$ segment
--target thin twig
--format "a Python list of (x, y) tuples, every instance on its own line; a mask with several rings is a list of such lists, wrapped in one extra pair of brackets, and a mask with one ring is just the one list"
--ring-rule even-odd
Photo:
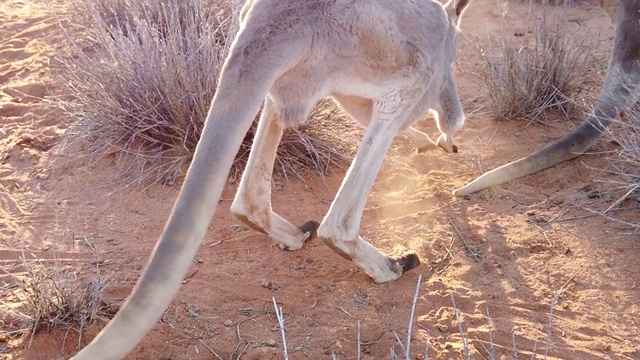
[(495, 360), (495, 355), (494, 342), (493, 333), (491, 325), (491, 320), (488, 307), (487, 305), (486, 312), (487, 320), (489, 336), (490, 344), (490, 358), (491, 360)]
[(210, 347), (201, 339), (198, 339), (205, 347), (206, 348), (219, 360), (225, 360), (219, 355)]
[(398, 360), (397, 353), (396, 355), (394, 347), (391, 347), (390, 350), (390, 356), (391, 360)]
[(409, 321), (407, 337), (407, 342), (405, 356), (405, 360), (410, 360), (410, 351), (412, 331), (413, 320), (414, 320), (416, 306), (423, 274), (419, 274), (417, 282), (416, 289), (412, 304), (411, 313)]
[(425, 360), (428, 360), (429, 356), (429, 342), (430, 338), (428, 334), (426, 336), (425, 352), (424, 357), (425, 355)]
[[(406, 348), (400, 339), (396, 331), (394, 331), (392, 332), (396, 340), (401, 348), (403, 352), (403, 354), (405, 354), (407, 353)], [(394, 352), (395, 354), (395, 349)]]
[(250, 341), (248, 341), (243, 349), (238, 355), (236, 359), (236, 360), (240, 360), (242, 354), (244, 354), (249, 346), (252, 342)]
[[(444, 247), (447, 253), (453, 261), (453, 255), (450, 250), (445, 244)], [(452, 246), (455, 240), (455, 238), (452, 234), (452, 239), (450, 244), (449, 247), (453, 247)], [(445, 258), (446, 260), (446, 257)]]
[(238, 321), (237, 325), (239, 325), (247, 321), (254, 319), (260, 315), (258, 314), (254, 314), (256, 315), (253, 315), (245, 319)]
[(469, 250), (468, 253), (475, 258), (476, 262), (480, 260), (480, 258), (476, 251), (472, 250), (472, 248), (468, 242), (466, 240), (459, 229), (458, 228), (453, 221), (454, 220), (450, 217), (449, 216), (449, 220), (454, 229), (463, 242), (465, 246), (465, 248)]
[(608, 215), (600, 211), (593, 210), (585, 207), (583, 206), (579, 206), (581, 209), (592, 213), (611, 221), (623, 224), (632, 228), (637, 229), (640, 225), (636, 223), (636, 224), (617, 218)]
[(357, 360), (361, 360), (361, 339), (360, 334), (360, 321), (358, 321), (357, 324)]
[(344, 313), (351, 318), (353, 318), (355, 317), (342, 307), (331, 303), (330, 303), (325, 304), (330, 307), (336, 308), (340, 310)]
[(585, 219), (593, 217), (598, 216), (597, 214), (591, 214), (587, 215), (581, 216), (576, 216), (572, 217), (562, 218), (551, 220), (548, 223), (547, 221), (547, 225), (553, 223), (553, 222), (557, 223), (562, 222), (580, 220)]
[(457, 321), (463, 344), (463, 349), (465, 354), (465, 358), (469, 360), (471, 359), (469, 350), (466, 337), (465, 336), (462, 326), (461, 318), (460, 318), (458, 309), (455, 300), (453, 293), (451, 293), (451, 298), (455, 313), (455, 316)]
[(182, 284), (186, 284), (191, 277), (192, 277), (199, 272), (199, 269), (194, 270), (191, 274), (189, 274), (183, 279)]
[(519, 359), (518, 354), (517, 345), (515, 335), (515, 329), (516, 328), (512, 329), (512, 343), (514, 355), (514, 359), (517, 360)]
[(283, 316), (282, 307), (278, 308), (275, 297), (274, 295), (272, 298), (277, 318), (280, 328), (283, 342), (283, 346), (284, 356), (285, 360), (288, 360), (288, 353), (286, 339), (284, 321), (285, 321)]
[(557, 297), (564, 292), (566, 286), (576, 277), (577, 273), (577, 272), (570, 276), (570, 278), (561, 285), (555, 296)]
[(574, 279), (577, 274), (577, 272), (570, 276), (568, 280), (563, 283), (556, 292), (551, 302), (548, 322), (547, 327), (546, 339), (545, 350), (545, 359), (547, 359), (549, 350), (552, 333), (552, 325), (553, 313), (556, 302), (560, 295), (565, 291), (565, 287)]
[(617, 200), (609, 207), (602, 213), (606, 213), (605, 214), (625, 200), (625, 199), (635, 191), (640, 188), (640, 184), (638, 184), (633, 187), (630, 190)]

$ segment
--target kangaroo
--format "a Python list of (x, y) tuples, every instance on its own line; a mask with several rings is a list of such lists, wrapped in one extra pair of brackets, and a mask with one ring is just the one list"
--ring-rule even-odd
[[(451, 66), (457, 56), (460, 18), (470, 0), (450, 0), (445, 6), (434, 0), (395, 1), (381, 0), (249, 0), (241, 10), (241, 25), (222, 70), (217, 89), (190, 167), (169, 219), (145, 269), (133, 291), (114, 318), (91, 343), (73, 358), (78, 360), (119, 359), (129, 353), (157, 321), (177, 291), (197, 250), (215, 210), (236, 153), (263, 100), (264, 105), (248, 161), (231, 208), (232, 213), (248, 226), (273, 238), (285, 250), (297, 250), (311, 237), (316, 236), (345, 259), (351, 260), (377, 283), (393, 281), (420, 264), (418, 256), (412, 252), (396, 258), (385, 255), (359, 235), (360, 222), (366, 200), (389, 146), (397, 133), (417, 136), (409, 127), (432, 109), (438, 113), (437, 124), (442, 136), (433, 145), (454, 151), (453, 136), (463, 123), (464, 117)], [(271, 179), (276, 150), (285, 126), (294, 126), (306, 118), (315, 103), (332, 95), (345, 110), (366, 128), (361, 144), (335, 198), (321, 224), (312, 220), (301, 226), (295, 226), (271, 210)]]
[(482, 175), (468, 184), (453, 191), (453, 196), (463, 196), (492, 186), (499, 185), (518, 178), (533, 174), (563, 162), (577, 157), (585, 153), (596, 141), (618, 115), (637, 101), (640, 89), (640, 0), (597, 0), (612, 20), (615, 26), (614, 44), (606, 78), (593, 110), (579, 127), (563, 137), (543, 148), (531, 154), (490, 171)]

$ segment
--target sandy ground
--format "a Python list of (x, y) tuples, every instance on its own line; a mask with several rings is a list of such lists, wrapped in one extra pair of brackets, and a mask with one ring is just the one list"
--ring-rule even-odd
[[(369, 278), (316, 240), (297, 252), (283, 252), (265, 236), (240, 226), (228, 210), (236, 185), (229, 184), (187, 279), (162, 320), (127, 359), (213, 359), (211, 349), (223, 358), (282, 359), (282, 343), (272, 304), (274, 295), (284, 311), (290, 359), (356, 358), (359, 323), (363, 359), (388, 359), (391, 346), (401, 353), (393, 332), (405, 340), (412, 300), (419, 274), (423, 276), (417, 303), (411, 358), (421, 358), (428, 343), (430, 359), (460, 359), (462, 343), (451, 300), (454, 295), (473, 359), (489, 358), (490, 334), (486, 315), (489, 310), (493, 345), (498, 358), (514, 359), (514, 338), (519, 358), (543, 358), (546, 351), (551, 359), (640, 359), (640, 242), (627, 228), (581, 209), (606, 209), (615, 199), (606, 192), (605, 155), (593, 154), (517, 181), (461, 199), (451, 198), (450, 191), (488, 169), (517, 158), (558, 137), (579, 123), (555, 122), (548, 127), (524, 126), (522, 122), (496, 124), (486, 113), (484, 90), (477, 73), (481, 65), (476, 45), (492, 49), (486, 34), (500, 34), (502, 10), (491, 0), (474, 0), (463, 22), (464, 37), (456, 72), (469, 121), (457, 137), (460, 154), (415, 154), (408, 140), (397, 137), (366, 206), (361, 233), (388, 254), (414, 250), (421, 256), (424, 264), (392, 284), (374, 285)], [(74, 266), (79, 276), (95, 274), (96, 268), (112, 278), (104, 301), (116, 305), (129, 294), (164, 224), (177, 193), (176, 187), (156, 185), (141, 191), (113, 193), (107, 186), (114, 173), (109, 159), (91, 168), (81, 163), (61, 164), (52, 157), (69, 120), (47, 100), (64, 90), (56, 81), (57, 49), (65, 44), (47, 10), (27, 0), (3, 0), (0, 4), (0, 262), (8, 272), (21, 276), (20, 255)], [(78, 335), (65, 329), (37, 333), (32, 343), (14, 333), (20, 320), (9, 310), (13, 298), (12, 277), (2, 274), (0, 359), (65, 359), (77, 351)], [(341, 181), (343, 172), (326, 178), (283, 182), (274, 191), (274, 209), (295, 223), (322, 218)], [(586, 36), (595, 59), (606, 64), (613, 28), (604, 13), (592, 3), (581, 2), (566, 11), (567, 31)], [(507, 35), (522, 33), (526, 5), (513, 1), (508, 6)], [(80, 342), (84, 346), (104, 324), (100, 323), (87, 328)], [(598, 92), (600, 79), (595, 74), (587, 102)], [(596, 149), (611, 150), (617, 145), (603, 138)], [(425, 120), (419, 127), (433, 132), (433, 123)], [(353, 142), (360, 130), (353, 126)]]

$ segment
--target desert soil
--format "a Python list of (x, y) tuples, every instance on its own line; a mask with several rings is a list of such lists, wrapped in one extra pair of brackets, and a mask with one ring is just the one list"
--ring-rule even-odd
[[(569, 131), (582, 120), (556, 121), (546, 127), (526, 126), (525, 122), (497, 123), (488, 115), (486, 90), (478, 75), (482, 65), (478, 48), (497, 49), (488, 36), (497, 36), (503, 31), (511, 38), (524, 34), (527, 5), (513, 0), (503, 7), (490, 0), (475, 0), (463, 20), (461, 47), (456, 73), (468, 120), (457, 137), (459, 154), (436, 152), (418, 155), (406, 139), (397, 137), (366, 205), (361, 233), (385, 253), (417, 252), (424, 264), (392, 283), (379, 285), (315, 239), (296, 252), (281, 251), (270, 239), (239, 224), (228, 212), (236, 184), (228, 185), (190, 272), (163, 318), (126, 359), (213, 359), (213, 350), (222, 358), (283, 359), (282, 342), (271, 298), (283, 308), (290, 359), (356, 359), (359, 323), (362, 359), (388, 359), (392, 347), (401, 354), (394, 332), (405, 341), (418, 275), (422, 275), (413, 330), (411, 358), (423, 358), (426, 344), (432, 359), (461, 359), (463, 345), (451, 297), (455, 300), (472, 359), (488, 358), (492, 345), (498, 358), (514, 359), (514, 339), (519, 358), (581, 359), (640, 359), (640, 239), (622, 224), (590, 213), (608, 208), (617, 200), (607, 182), (616, 179), (602, 170), (607, 167), (606, 152), (618, 146), (609, 139), (601, 139), (594, 153), (531, 176), (457, 200), (449, 192), (483, 172), (526, 154)], [(29, 0), (3, 0), (0, 6), (0, 262), (4, 270), (18, 276), (25, 275), (19, 258), (38, 259), (51, 266), (71, 266), (81, 278), (111, 276), (104, 302), (116, 306), (129, 294), (161, 231), (179, 190), (175, 186), (155, 185), (130, 191), (114, 191), (109, 185), (116, 171), (109, 159), (93, 166), (56, 154), (61, 137), (71, 121), (49, 101), (65, 91), (58, 81), (60, 50), (68, 46), (47, 9)], [(16, 312), (14, 278), (2, 272), (0, 359), (64, 359), (92, 340), (104, 321), (87, 327), (79, 341), (76, 332), (63, 328), (37, 333), (32, 340), (17, 331), (22, 323)], [(279, 180), (273, 195), (274, 210), (295, 223), (323, 218), (345, 172), (339, 170), (325, 179)], [(597, 5), (581, 1), (564, 10), (565, 28), (574, 37), (586, 38), (585, 49), (592, 52), (595, 66), (584, 101), (591, 104), (599, 89), (613, 35), (611, 22)], [(361, 130), (350, 122), (350, 141), (356, 143)], [(425, 119), (417, 126), (434, 134), (433, 122)], [(613, 212), (637, 222), (638, 213)], [(72, 13), (61, 11), (61, 22), (71, 22)], [(540, 6), (534, 4), (534, 18), (542, 13)]]

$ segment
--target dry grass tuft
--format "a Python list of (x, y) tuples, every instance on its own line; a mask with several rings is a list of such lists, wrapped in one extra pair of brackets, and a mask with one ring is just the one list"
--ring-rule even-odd
[(637, 104), (623, 115), (626, 121), (620, 121), (620, 127), (613, 136), (620, 147), (617, 153), (611, 160), (611, 166), (622, 178), (626, 180), (628, 189), (635, 191), (636, 200), (640, 200), (640, 104)]
[[(78, 0), (73, 3), (81, 26), (86, 29), (86, 37), (81, 41), (73, 41), (73, 52), (63, 60), (63, 80), (71, 93), (70, 100), (60, 102), (61, 107), (76, 121), (65, 137), (63, 150), (71, 155), (94, 161), (108, 155), (115, 157), (120, 177), (139, 183), (143, 180), (168, 182), (180, 176), (191, 159), (216, 88), (220, 70), (238, 26), (239, 1), (211, 0), (196, 0), (151, 2), (143, 0)], [(324, 101), (304, 129), (288, 131), (279, 150), (276, 169), (282, 172), (299, 174), (305, 171), (324, 174), (334, 165), (343, 166), (349, 161), (348, 157), (308, 130), (326, 116), (335, 116), (335, 110)], [(241, 165), (252, 140), (253, 130), (246, 137), (237, 164)]]
[(607, 170), (616, 175), (619, 180), (610, 182), (615, 192), (621, 194), (616, 201), (601, 214), (610, 217), (608, 214), (613, 208), (627, 208), (632, 216), (621, 218), (615, 218), (621, 222), (633, 228), (635, 232), (640, 232), (640, 218), (636, 215), (640, 213), (640, 102), (630, 109), (624, 112), (623, 121), (617, 121), (615, 125), (615, 129), (607, 131), (607, 135), (619, 146), (608, 158), (609, 165)]
[(522, 35), (523, 41), (522, 45), (516, 45), (505, 36), (499, 42), (499, 51), (493, 55), (480, 48), (484, 66), (480, 74), (486, 84), (491, 102), (490, 110), (496, 120), (526, 119), (529, 123), (547, 124), (548, 111), (552, 111), (569, 120), (577, 114), (582, 114), (583, 107), (579, 105), (578, 98), (581, 93), (590, 58), (590, 54), (582, 44), (573, 37), (567, 36), (561, 20), (552, 25), (544, 14), (529, 37), (528, 30)]
[(27, 260), (23, 255), (21, 259), (23, 272), (19, 275), (2, 270), (14, 280), (10, 290), (10, 303), (18, 306), (10, 306), (6, 303), (2, 304), (7, 310), (20, 319), (18, 327), (10, 330), (11, 334), (3, 334), (3, 336), (29, 335), (29, 346), (35, 333), (41, 330), (48, 331), (57, 328), (65, 328), (76, 331), (80, 336), (84, 327), (98, 320), (105, 320), (111, 318), (117, 309), (106, 305), (102, 299), (105, 290), (109, 284), (109, 277), (101, 276), (99, 269), (91, 280), (86, 277), (79, 276), (79, 272), (70, 266), (64, 266), (56, 259), (53, 265), (46, 265), (41, 259)]

